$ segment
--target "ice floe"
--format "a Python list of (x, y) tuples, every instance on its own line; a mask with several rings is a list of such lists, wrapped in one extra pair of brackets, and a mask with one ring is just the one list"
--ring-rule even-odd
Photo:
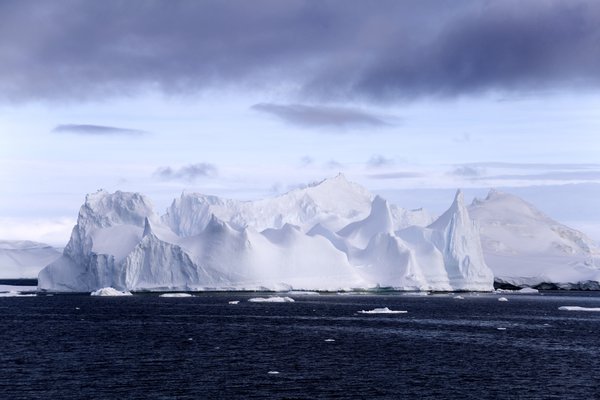
[(193, 297), (193, 295), (188, 293), (165, 293), (158, 296), (161, 297), (176, 298), (189, 297)]
[(125, 291), (120, 291), (111, 287), (106, 287), (99, 289), (91, 293), (91, 296), (131, 296), (132, 294), (131, 292)]
[(277, 303), (290, 302), (294, 302), (295, 300), (289, 297), (273, 296), (269, 297), (265, 297), (267, 298), (260, 297), (252, 298), (248, 299), (249, 302), (268, 302)]
[(408, 312), (409, 311), (397, 310), (392, 310), (387, 307), (382, 307), (384, 308), (375, 308), (371, 310), (364, 310), (358, 311), (358, 313), (365, 314), (403, 314)]
[(557, 309), (564, 311), (579, 311), (596, 312), (600, 312), (600, 307), (591, 308), (591, 307), (571, 306), (562, 306)]

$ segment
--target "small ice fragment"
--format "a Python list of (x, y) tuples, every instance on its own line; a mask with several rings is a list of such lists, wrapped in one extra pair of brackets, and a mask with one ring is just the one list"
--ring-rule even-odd
[(275, 375), (279, 374), (279, 371), (268, 371), (268, 374), (271, 375)]
[(579, 311), (596, 312), (600, 312), (600, 308), (595, 308), (576, 306), (562, 306), (557, 309), (564, 311)]
[(177, 298), (188, 297), (192, 297), (192, 295), (188, 293), (165, 293), (158, 296), (160, 297)]
[(290, 302), (294, 302), (295, 300), (289, 297), (274, 296), (270, 296), (272, 297), (262, 298), (260, 297), (248, 299), (248, 302), (270, 302), (277, 303)]
[(497, 330), (505, 331), (507, 328), (503, 327), (498, 327)]
[(518, 293), (525, 294), (538, 294), (540, 290), (532, 288), (528, 287), (526, 287), (517, 291)]
[(464, 300), (464, 297), (459, 295), (458, 295), (454, 297), (455, 298), (453, 299)]
[(505, 297), (501, 297), (497, 299), (499, 300), (498, 301), (502, 302), (506, 302), (509, 300)]
[(193, 341), (193, 338), (189, 338), (186, 340), (190, 341)]
[(229, 301), (228, 304), (233, 305), (235, 305), (239, 303), (239, 301), (237, 300), (233, 301)]
[(80, 307), (75, 307), (76, 310), (80, 310)]
[(99, 289), (91, 293), (91, 296), (130, 296), (133, 294), (127, 291), (120, 291), (114, 288), (110, 287), (106, 287)]
[(387, 307), (382, 307), (384, 308), (376, 308), (372, 310), (364, 310), (358, 311), (358, 313), (365, 314), (401, 314), (406, 313), (409, 311), (393, 310), (392, 310)]

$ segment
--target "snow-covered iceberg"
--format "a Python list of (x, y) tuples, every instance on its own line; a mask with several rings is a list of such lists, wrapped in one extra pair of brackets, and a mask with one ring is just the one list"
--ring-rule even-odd
[(470, 215), (480, 228), (481, 241), (487, 265), (492, 269), (497, 283), (520, 287), (557, 288), (564, 289), (600, 289), (600, 248), (584, 234), (559, 223), (545, 215), (530, 204), (516, 196), (492, 189), (484, 200), (475, 199), (468, 209)]
[(70, 240), (61, 257), (39, 273), (39, 289), (49, 291), (93, 291), (103, 287), (112, 287), (121, 290), (181, 291), (208, 290), (327, 290), (332, 291), (383, 287), (404, 290), (493, 290), (493, 276), (484, 259), (476, 226), (469, 217), (462, 195), (459, 191), (448, 211), (434, 221), (424, 210), (408, 211), (394, 205), (339, 176), (268, 200), (243, 202), (196, 194), (184, 194), (172, 204), (163, 216), (156, 215), (149, 200), (141, 194), (99, 191), (86, 197)]
[(59, 250), (49, 245), (43, 243), (28, 241), (4, 240), (0, 240), (0, 278), (5, 279), (17, 279), (36, 278), (41, 269), (53, 261), (59, 258), (61, 254)]

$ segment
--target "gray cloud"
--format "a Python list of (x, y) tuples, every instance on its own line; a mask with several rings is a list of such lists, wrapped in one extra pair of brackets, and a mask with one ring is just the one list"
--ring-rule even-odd
[(361, 127), (379, 127), (389, 125), (388, 123), (376, 116), (361, 110), (347, 107), (312, 106), (297, 104), (291, 104), (287, 105), (267, 103), (259, 103), (250, 107), (255, 110), (273, 115), (288, 123), (300, 126), (309, 127), (333, 127), (338, 128)]
[(476, 163), (469, 163), (458, 165), (457, 168), (465, 167), (466, 168), (488, 168), (511, 169), (538, 170), (577, 170), (598, 169), (600, 168), (600, 164), (592, 163), (519, 163), (497, 162), (480, 162)]
[(401, 171), (397, 172), (385, 173), (376, 174), (372, 174), (368, 175), (369, 178), (378, 179), (388, 180), (389, 179), (399, 179), (416, 178), (421, 177), (424, 175), (423, 174), (415, 172), (405, 171)]
[(482, 180), (505, 180), (509, 181), (513, 180), (529, 180), (533, 181), (540, 180), (548, 180), (568, 182), (573, 181), (600, 181), (600, 171), (551, 171), (546, 173), (534, 174), (525, 174), (521, 175), (517, 174), (495, 175), (476, 178)]
[(158, 177), (165, 180), (181, 180), (190, 181), (190, 182), (202, 177), (213, 177), (217, 175), (217, 168), (215, 165), (208, 163), (196, 163), (179, 168), (165, 167), (160, 167), (155, 171), (154, 176)]
[(302, 156), (300, 160), (300, 165), (304, 167), (308, 166), (314, 163), (314, 159), (312, 157), (308, 156)]
[(140, 130), (131, 129), (107, 126), (83, 124), (61, 124), (52, 129), (52, 132), (57, 133), (70, 133), (83, 135), (100, 136), (112, 136), (116, 135), (131, 136), (136, 136), (146, 134), (147, 132)]
[[(599, 88), (600, 53), (597, 44), (600, 37), (600, 3), (594, 0), (553, 0), (507, 1), (463, 0), (445, 2), (430, 0), (381, 0), (374, 3), (357, 0), (329, 1), (278, 0), (232, 1), (106, 1), (58, 0), (50, 2), (8, 0), (0, 2), (0, 44), (2, 63), (0, 71), (0, 99), (7, 101), (55, 100), (72, 101), (130, 95), (154, 89), (169, 94), (191, 94), (213, 87), (276, 88), (295, 88), (292, 94), (322, 100), (375, 99), (380, 102), (428, 96), (454, 96), (484, 92), (524, 92), (568, 87)], [(286, 118), (308, 125), (307, 119), (297, 115)]]
[(393, 159), (386, 158), (382, 155), (378, 154), (377, 155), (373, 155), (367, 162), (367, 167), (372, 168), (379, 168), (389, 166), (394, 164), (394, 163)]
[(481, 176), (484, 172), (482, 168), (466, 165), (464, 166), (459, 166), (453, 170), (450, 174), (452, 175), (472, 178), (475, 177)]

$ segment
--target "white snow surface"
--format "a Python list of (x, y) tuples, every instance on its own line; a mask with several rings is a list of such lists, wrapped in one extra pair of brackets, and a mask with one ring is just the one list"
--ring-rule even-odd
[(387, 307), (382, 307), (384, 308), (375, 308), (371, 310), (364, 310), (358, 311), (358, 313), (365, 314), (403, 314), (408, 312), (409, 311), (397, 310), (392, 310)]
[(90, 296), (129, 296), (133, 295), (129, 292), (125, 291), (120, 291), (111, 287), (105, 287), (92, 292)]
[(434, 221), (423, 210), (409, 211), (393, 205), (340, 175), (272, 199), (244, 202), (197, 194), (182, 194), (162, 216), (155, 214), (150, 201), (143, 194), (99, 191), (87, 196), (69, 242), (60, 258), (43, 269), (38, 276), (38, 289), (46, 291), (84, 292), (110, 287), (120, 290), (175, 291), (219, 290), (328, 291), (367, 289), (380, 287), (416, 291), (435, 290), (448, 291), (459, 290), (492, 291), (494, 278), (484, 259), (477, 227), (470, 218), (459, 190), (449, 210)]
[(36, 278), (41, 269), (53, 261), (59, 258), (61, 254), (59, 250), (47, 244), (29, 241), (0, 240), (0, 279), (13, 279)]
[(590, 239), (580, 232), (563, 225), (546, 216), (530, 204), (514, 195), (491, 190), (485, 200), (475, 199), (469, 208), (469, 214), (480, 227), (481, 241), (487, 265), (491, 268), (497, 281), (520, 287), (528, 287), (547, 284), (566, 289), (600, 289), (600, 248)]

